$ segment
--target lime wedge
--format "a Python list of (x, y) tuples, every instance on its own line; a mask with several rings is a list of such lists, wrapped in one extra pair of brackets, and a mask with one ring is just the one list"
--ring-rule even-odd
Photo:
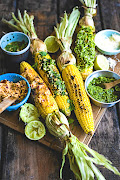
[(109, 62), (105, 56), (103, 55), (97, 55), (94, 62), (94, 69), (97, 70), (108, 70), (109, 68)]
[(32, 121), (27, 124), (25, 128), (25, 133), (26, 137), (30, 139), (31, 140), (38, 140), (44, 137), (44, 136), (46, 132), (45, 127), (42, 122), (35, 120), (36, 121)]
[(29, 103), (25, 103), (21, 108), (19, 115), (21, 120), (26, 123), (30, 122), (34, 120), (39, 120), (39, 116), (40, 116), (37, 109), (33, 104)]
[(55, 36), (48, 36), (44, 41), (45, 45), (46, 43), (47, 50), (49, 53), (53, 53), (57, 52), (59, 48), (59, 44), (57, 43), (56, 38)]

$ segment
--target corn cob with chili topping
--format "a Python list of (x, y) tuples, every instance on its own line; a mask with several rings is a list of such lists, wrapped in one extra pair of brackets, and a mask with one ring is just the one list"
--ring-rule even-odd
[(45, 119), (47, 115), (54, 112), (54, 111), (58, 111), (58, 107), (56, 102), (47, 86), (45, 83), (35, 70), (31, 67), (31, 65), (24, 61), (20, 63), (20, 71), (22, 75), (22, 76), (26, 78), (30, 84), (32, 90), (32, 94), (35, 104), (35, 105), (37, 108), (39, 112), (43, 119)]

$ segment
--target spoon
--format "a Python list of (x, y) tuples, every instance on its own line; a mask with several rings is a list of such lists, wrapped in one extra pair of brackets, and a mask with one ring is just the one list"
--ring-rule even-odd
[(4, 98), (4, 99), (0, 104), (0, 114), (8, 107), (18, 99), (19, 98), (9, 97), (8, 98)]
[(116, 80), (112, 82), (108, 83), (103, 83), (103, 84), (105, 87), (105, 89), (109, 89), (120, 83), (120, 79)]

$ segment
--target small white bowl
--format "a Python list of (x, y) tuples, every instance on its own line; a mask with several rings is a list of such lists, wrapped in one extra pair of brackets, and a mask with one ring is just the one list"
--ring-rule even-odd
[(95, 35), (95, 44), (98, 50), (99, 51), (103, 54), (108, 55), (115, 55), (119, 53), (120, 53), (120, 45), (118, 49), (114, 49), (113, 47), (113, 50), (106, 50), (105, 46), (101, 47), (100, 44), (100, 42), (99, 41), (104, 38), (108, 37), (108, 39), (111, 35), (115, 34), (120, 36), (120, 32), (116, 31), (117, 30), (105, 29), (107, 30), (103, 30), (99, 32)]

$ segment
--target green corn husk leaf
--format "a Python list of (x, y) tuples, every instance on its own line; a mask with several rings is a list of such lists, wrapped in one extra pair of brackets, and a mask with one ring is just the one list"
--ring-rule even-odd
[(70, 48), (72, 41), (72, 37), (75, 30), (80, 16), (80, 11), (79, 13), (78, 7), (75, 7), (70, 15), (67, 15), (66, 11), (64, 14), (64, 16), (65, 17), (61, 18), (61, 21), (59, 25), (58, 23), (56, 28), (55, 26), (54, 28), (56, 34), (57, 42), (59, 43), (61, 51), (69, 51), (70, 53)]
[(59, 26), (58, 33), (59, 31), (59, 37), (60, 39), (65, 37), (65, 32), (68, 25), (68, 17), (66, 11), (64, 14), (64, 18), (61, 18), (61, 22)]
[(34, 16), (32, 15), (30, 16), (28, 15), (26, 10), (24, 11), (23, 18), (19, 9), (18, 11), (18, 20), (16, 17), (14, 13), (12, 13), (12, 17), (13, 19), (9, 21), (8, 21), (3, 18), (2, 21), (4, 23), (8, 25), (11, 29), (16, 30), (23, 32), (29, 36), (31, 37), (29, 38), (36, 39), (37, 37), (37, 36), (34, 26), (33, 19), (34, 21)]
[(73, 35), (77, 25), (80, 15), (80, 13), (77, 7), (75, 7), (69, 17), (68, 25), (66, 30), (65, 37), (68, 38), (66, 37), (71, 37), (71, 39)]
[(12, 19), (9, 21), (5, 20), (7, 19), (2, 18), (2, 22), (7, 25), (13, 30), (23, 31), (22, 30), (22, 29), (16, 25), (15, 26), (15, 22), (14, 19)]
[(24, 25), (24, 23), (20, 10), (18, 8), (18, 17), (20, 22)]
[[(120, 176), (120, 172), (116, 169), (118, 168), (113, 167), (111, 162), (102, 155), (93, 150), (83, 143), (82, 143), (78, 140), (76, 136), (75, 136), (70, 132), (69, 127), (67, 120), (65, 116), (62, 116), (62, 113), (58, 112), (47, 116), (46, 121), (46, 125), (51, 134), (52, 134), (57, 137), (61, 138), (64, 143), (65, 143), (65, 147), (62, 154), (62, 159), (63, 159), (60, 171), (60, 177), (62, 180), (62, 173), (63, 167), (65, 163), (65, 156), (67, 155), (69, 159), (70, 167), (70, 168), (73, 172), (77, 180), (94, 180), (94, 177), (95, 175), (98, 180), (105, 180), (104, 176), (101, 173), (98, 169), (94, 164), (102, 165), (103, 166), (115, 173), (115, 174)], [(90, 153), (92, 156), (93, 157), (89, 157), (86, 152)]]

